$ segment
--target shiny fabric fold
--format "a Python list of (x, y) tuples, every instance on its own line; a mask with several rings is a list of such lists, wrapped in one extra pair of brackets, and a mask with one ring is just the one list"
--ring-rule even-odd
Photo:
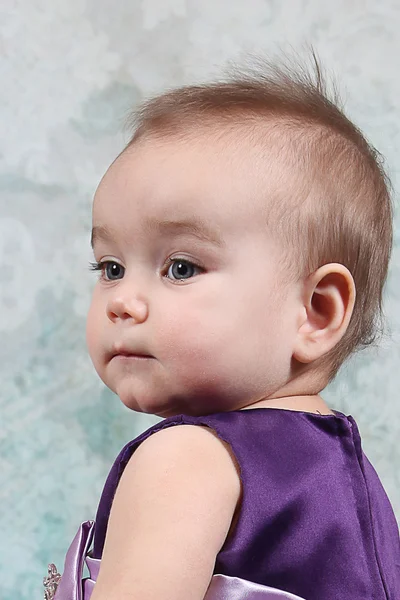
[(66, 555), (64, 566), (64, 570), (53, 600), (86, 600), (84, 594), (83, 571), (86, 556), (93, 540), (94, 528), (94, 521), (86, 521), (81, 524), (75, 537), (72, 542)]
[(234, 577), (230, 577), (223, 575), (214, 575), (211, 582), (204, 600), (304, 600), (304, 599), (284, 591), (261, 585), (238, 578)]

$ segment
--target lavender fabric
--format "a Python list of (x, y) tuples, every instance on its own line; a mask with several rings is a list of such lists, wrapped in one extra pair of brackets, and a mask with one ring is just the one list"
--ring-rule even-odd
[(55, 600), (86, 600), (83, 594), (83, 585), (82, 581), (83, 569), (86, 555), (90, 547), (92, 541), (94, 530), (94, 521), (88, 521), (81, 524), (75, 537), (66, 555), (63, 573), (55, 595)]
[(211, 427), (220, 438), (230, 444), (240, 467), (243, 490), (243, 497), (239, 517), (234, 530), (217, 556), (214, 573), (290, 593), (309, 600), (400, 600), (400, 544), (398, 527), (391, 506), (377, 475), (362, 450), (360, 436), (354, 419), (338, 413), (326, 416), (287, 410), (269, 409), (252, 409), (195, 417), (182, 415), (169, 418), (154, 426), (125, 446), (118, 457), (107, 479), (96, 518), (93, 558), (101, 559), (110, 508), (119, 479), (129, 459), (143, 440), (163, 428), (180, 425), (197, 425)]
[(284, 591), (275, 589), (269, 587), (246, 581), (242, 579), (223, 575), (214, 575), (211, 582), (204, 600), (305, 600), (297, 596), (293, 595)]

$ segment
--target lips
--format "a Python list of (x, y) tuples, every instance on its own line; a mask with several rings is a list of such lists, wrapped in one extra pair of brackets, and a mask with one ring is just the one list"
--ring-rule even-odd
[(117, 357), (134, 358), (154, 358), (153, 356), (139, 350), (127, 348), (115, 348), (111, 351), (110, 356), (110, 360), (113, 358)]
[(153, 358), (149, 355), (141, 354), (132, 352), (122, 351), (114, 353), (114, 356), (128, 357), (145, 358)]

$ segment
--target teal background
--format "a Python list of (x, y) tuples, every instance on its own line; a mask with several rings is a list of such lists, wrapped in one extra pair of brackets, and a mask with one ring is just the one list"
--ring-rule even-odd
[[(220, 71), (228, 60), (241, 57), (247, 52), (275, 52), (278, 45), (299, 47), (305, 42), (313, 42), (327, 68), (337, 74), (348, 113), (386, 157), (395, 190), (399, 185), (400, 149), (400, 79), (397, 72), (400, 53), (400, 3), (388, 0), (339, 0), (333, 4), (314, 0), (80, 0), (5, 0), (0, 7), (0, 377), (0, 600), (42, 598), (42, 578), (51, 560), (61, 568), (65, 551), (81, 520), (93, 517), (103, 482), (113, 459), (124, 443), (154, 422), (155, 418), (131, 413), (100, 383), (88, 358), (85, 343), (85, 317), (95, 276), (88, 273), (91, 201), (98, 181), (127, 139), (122, 126), (128, 109), (145, 97), (170, 86), (204, 79)], [(349, 364), (325, 395), (332, 406), (356, 417), (363, 435), (364, 446), (385, 485), (398, 517), (400, 513), (400, 420), (399, 396), (400, 372), (400, 227), (397, 219), (394, 250), (385, 304), (391, 332), (378, 351), (364, 352)]]

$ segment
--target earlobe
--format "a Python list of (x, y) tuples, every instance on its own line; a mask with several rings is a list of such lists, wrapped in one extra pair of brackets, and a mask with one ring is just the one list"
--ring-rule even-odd
[(302, 363), (310, 363), (326, 354), (337, 344), (346, 332), (353, 311), (355, 300), (355, 287), (353, 277), (347, 268), (337, 263), (331, 263), (321, 267), (308, 277), (304, 285), (304, 298), (303, 313), (305, 317), (299, 327), (293, 354), (293, 358)]

